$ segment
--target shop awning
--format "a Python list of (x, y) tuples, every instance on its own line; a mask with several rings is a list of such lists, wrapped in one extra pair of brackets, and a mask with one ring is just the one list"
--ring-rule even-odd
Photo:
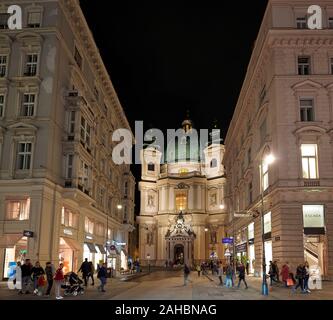
[(0, 237), (0, 248), (13, 248), (17, 243), (17, 242), (21, 240), (23, 236), (22, 234), (4, 234), (4, 235)]
[(70, 238), (62, 237), (63, 239), (68, 245), (69, 246), (74, 250), (78, 250), (82, 249), (79, 247), (81, 247), (76, 240)]
[(92, 243), (84, 243), (86, 244), (88, 248), (91, 253), (98, 253), (94, 244)]
[(106, 254), (106, 251), (103, 245), (97, 244), (96, 245), (101, 254)]

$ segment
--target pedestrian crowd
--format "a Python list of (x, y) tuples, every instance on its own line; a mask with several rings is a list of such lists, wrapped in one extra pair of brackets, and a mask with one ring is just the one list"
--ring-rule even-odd
[[(15, 275), (13, 279), (13, 282), (20, 295), (25, 294), (32, 294), (40, 296), (50, 296), (52, 288), (54, 288), (56, 300), (64, 299), (60, 291), (65, 288), (66, 279), (71, 274), (77, 276), (73, 271), (65, 275), (63, 271), (64, 266), (61, 262), (56, 269), (51, 262), (47, 262), (44, 269), (38, 260), (33, 266), (30, 259), (26, 259), (24, 263), (18, 262), (15, 269)], [(100, 292), (106, 292), (105, 287), (108, 276), (108, 272), (106, 263), (99, 262), (96, 271), (93, 263), (87, 259), (85, 259), (79, 268), (78, 273), (81, 272), (83, 281), (79, 280), (86, 288), (88, 285), (90, 280), (93, 287), (95, 283), (94, 274), (97, 273), (97, 279), (101, 282), (97, 289)], [(70, 283), (69, 286), (74, 285)]]

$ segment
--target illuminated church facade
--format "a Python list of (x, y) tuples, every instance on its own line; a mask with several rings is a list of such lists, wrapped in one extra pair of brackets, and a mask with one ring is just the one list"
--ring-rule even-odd
[(187, 119), (182, 123), (185, 135), (179, 139), (168, 143), (164, 157), (166, 161), (160, 161), (163, 155), (158, 146), (149, 146), (141, 152), (142, 178), (139, 187), (141, 198), (140, 214), (137, 218), (139, 229), (139, 246), (140, 260), (143, 266), (149, 264), (159, 266), (164, 266), (166, 261), (178, 264), (195, 264), (213, 258), (224, 259), (224, 247), (221, 242), (225, 233), (224, 222), (227, 214), (224, 203), (225, 185), (226, 181), (224, 168), (222, 164), (224, 152), (224, 147), (220, 140), (208, 143), (201, 153), (199, 147), (191, 143), (192, 121)]

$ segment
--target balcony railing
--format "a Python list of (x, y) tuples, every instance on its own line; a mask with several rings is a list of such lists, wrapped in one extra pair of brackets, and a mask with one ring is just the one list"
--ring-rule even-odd
[(304, 180), (304, 187), (319, 187), (320, 185), (320, 180)]

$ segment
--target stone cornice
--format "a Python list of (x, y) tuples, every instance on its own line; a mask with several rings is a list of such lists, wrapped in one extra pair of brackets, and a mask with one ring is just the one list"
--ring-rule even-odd
[(75, 0), (61, 0), (59, 2), (71, 26), (85, 51), (85, 56), (89, 57), (88, 62), (91, 66), (91, 69), (95, 74), (96, 79), (101, 86), (105, 94), (106, 100), (110, 101), (110, 102), (118, 115), (124, 128), (131, 129), (123, 109), (120, 103), (108, 73), (100, 55), (100, 54), (88, 25), (80, 8), (79, 1)]

